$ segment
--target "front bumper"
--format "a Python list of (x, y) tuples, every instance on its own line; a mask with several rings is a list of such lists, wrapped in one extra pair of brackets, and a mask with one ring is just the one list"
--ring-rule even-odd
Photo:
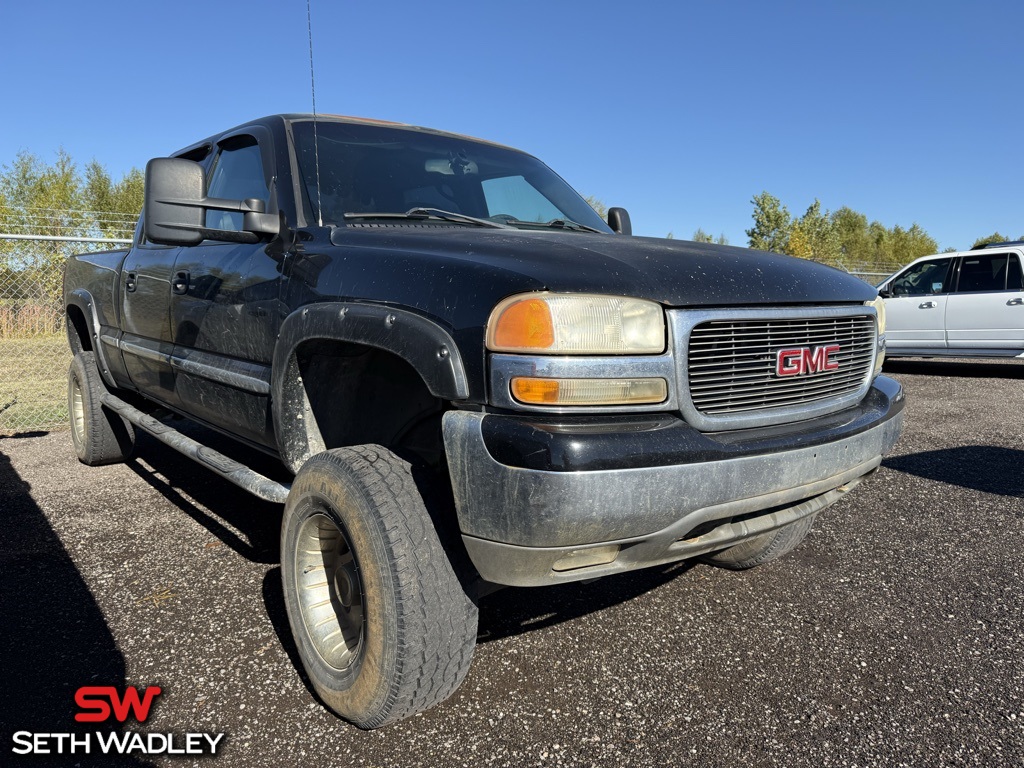
[(529, 586), (585, 579), (705, 554), (792, 522), (827, 507), (878, 466), (899, 437), (903, 420), (903, 392), (895, 381), (881, 375), (860, 404), (836, 414), (785, 426), (712, 434), (698, 433), (680, 420), (662, 415), (651, 419), (567, 420), (554, 424), (516, 417), (455, 410), (444, 415), (443, 430), (460, 527), (469, 555), (484, 580), (502, 584)]

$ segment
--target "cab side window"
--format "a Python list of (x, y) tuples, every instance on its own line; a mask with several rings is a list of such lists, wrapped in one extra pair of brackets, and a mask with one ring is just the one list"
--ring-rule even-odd
[(957, 293), (976, 292), (986, 292), (1001, 291), (1005, 289), (1007, 277), (1008, 254), (985, 254), (976, 256), (965, 256), (962, 261), (957, 288)]
[[(259, 146), (252, 137), (239, 137), (224, 144), (214, 162), (208, 185), (207, 197), (240, 200), (253, 198), (268, 201), (268, 190)], [(209, 210), (207, 214), (206, 227), (212, 229), (241, 231), (243, 227), (243, 213)]]
[(1022, 269), (1019, 257), (1015, 255), (1011, 255), (1009, 260), (1008, 269), (1007, 282), (1006, 286), (1007, 290), (1013, 290), (1017, 291), (1024, 290), (1024, 272)]
[(903, 296), (941, 294), (948, 292), (948, 275), (951, 258), (944, 258), (919, 263), (911, 267), (894, 279), (891, 286), (891, 292), (893, 296)]

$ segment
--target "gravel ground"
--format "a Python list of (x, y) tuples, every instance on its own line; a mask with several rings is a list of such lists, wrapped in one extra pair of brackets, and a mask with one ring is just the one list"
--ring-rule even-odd
[[(148, 439), (133, 464), (91, 469), (77, 464), (66, 432), (0, 439), (0, 670), (0, 765), (44, 765), (46, 758), (12, 756), (12, 731), (74, 731), (74, 692), (81, 684), (160, 685), (164, 688), (145, 731), (227, 733), (216, 763), (227, 766), (693, 765), (704, 766), (1018, 766), (1024, 764), (1024, 679), (1021, 576), (1024, 571), (1024, 428), (1021, 363), (892, 361), (887, 368), (908, 390), (906, 433), (878, 474), (821, 516), (805, 544), (777, 563), (740, 574), (687, 564), (543, 590), (505, 590), (482, 600), (479, 643), (469, 676), (456, 696), (429, 712), (375, 732), (364, 733), (331, 716), (313, 697), (299, 670), (283, 611), (277, 540), (281, 510), (252, 498)], [(103, 761), (64, 757), (60, 765), (185, 765), (191, 758)]]

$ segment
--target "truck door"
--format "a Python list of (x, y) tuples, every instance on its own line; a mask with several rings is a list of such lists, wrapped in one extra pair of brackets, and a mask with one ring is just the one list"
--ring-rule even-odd
[(886, 343), (894, 349), (907, 348), (946, 348), (944, 321), (950, 273), (954, 258), (947, 257), (923, 261), (912, 265), (890, 281), (888, 288), (890, 297), (885, 300), (887, 318)]
[(946, 326), (949, 348), (998, 349), (1024, 349), (1024, 288), (1019, 257), (1016, 253), (981, 251), (963, 255), (956, 290), (949, 297), (946, 310)]
[(170, 405), (175, 405), (174, 372), (170, 364), (173, 347), (170, 318), (171, 276), (179, 248), (147, 243), (140, 239), (131, 249), (123, 264), (119, 288), (121, 303), (121, 336), (119, 344), (126, 369), (133, 385), (148, 395)]
[[(232, 430), (260, 444), (274, 446), (269, 400), (271, 359), (281, 316), (278, 300), (280, 285), (280, 257), (268, 255), (267, 243), (253, 244), (206, 241), (198, 245), (179, 249), (171, 278), (171, 309), (176, 393), (182, 410), (201, 420), (221, 425), (228, 419)], [(256, 198), (268, 201), (269, 177), (265, 170), (273, 165), (269, 134), (257, 136), (246, 133), (223, 138), (217, 146), (210, 170), (207, 195), (213, 198), (247, 199)], [(206, 227), (213, 229), (242, 230), (242, 213), (207, 211)]]

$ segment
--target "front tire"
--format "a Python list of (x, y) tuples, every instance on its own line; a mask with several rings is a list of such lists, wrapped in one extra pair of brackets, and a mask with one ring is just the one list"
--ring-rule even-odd
[(103, 407), (100, 399), (107, 389), (100, 375), (93, 352), (81, 351), (73, 357), (68, 376), (68, 401), (72, 440), (78, 459), (90, 467), (126, 461), (134, 451), (135, 438), (133, 426), (116, 414)]
[(328, 450), (309, 459), (297, 474), (285, 506), (281, 549), (285, 604), (300, 658), (318, 696), (335, 712), (363, 729), (375, 728), (422, 711), (446, 699), (456, 690), (468, 671), (476, 640), (477, 610), (455, 574), (414, 481), (410, 465), (379, 445)]
[(817, 514), (812, 514), (769, 532), (747, 539), (727, 548), (703, 557), (704, 562), (731, 570), (746, 570), (772, 561), (790, 552), (804, 540), (812, 527)]

